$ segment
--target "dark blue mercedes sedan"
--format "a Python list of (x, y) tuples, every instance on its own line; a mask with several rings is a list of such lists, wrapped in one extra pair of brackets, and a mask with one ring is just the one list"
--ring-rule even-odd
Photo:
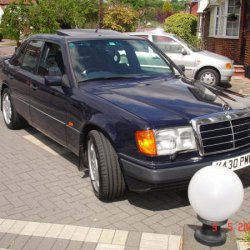
[(18, 129), (28, 123), (48, 136), (66, 147), (79, 156), (79, 170), (89, 169), (89, 174), (94, 192), (99, 199), (110, 200), (121, 197), (127, 189), (137, 191), (145, 191), (181, 185), (191, 178), (196, 171), (205, 166), (216, 165), (228, 168), (234, 171), (249, 171), (250, 159), (250, 100), (238, 94), (198, 82), (192, 81), (184, 77), (180, 69), (167, 57), (149, 41), (106, 30), (62, 30), (54, 35), (35, 35), (30, 37), (18, 48), (13, 56), (2, 61), (0, 73), (1, 85), (1, 108), (6, 126), (11, 129)]

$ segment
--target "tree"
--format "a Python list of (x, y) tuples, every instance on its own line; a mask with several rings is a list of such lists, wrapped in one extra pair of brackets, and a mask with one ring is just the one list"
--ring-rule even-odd
[(55, 1), (51, 2), (48, 0), (43, 0), (38, 2), (38, 4), (32, 6), (30, 13), (32, 26), (32, 32), (35, 33), (52, 33), (56, 31), (56, 30), (60, 28), (60, 25), (58, 21), (58, 15), (56, 10), (56, 6)]
[(17, 3), (13, 3), (7, 6), (4, 11), (1, 22), (1, 29), (4, 36), (4, 37), (15, 40), (18, 42), (20, 39), (21, 34), (22, 35), (26, 36), (25, 35), (30, 33), (30, 25), (31, 27), (30, 20), (30, 14), (31, 2), (27, 3), (27, 0), (25, 4), (24, 1), (21, 1)]
[(167, 1), (163, 4), (162, 11), (167, 12), (171, 12), (173, 9), (172, 4), (169, 2)]
[(114, 4), (116, 5), (111, 5), (106, 7), (104, 15), (104, 21), (103, 19), (104, 24), (104, 28), (112, 29), (117, 31), (124, 32), (133, 31), (137, 25), (138, 19), (138, 15), (136, 11), (129, 5), (119, 4)]
[(10, 4), (5, 10), (2, 18), (1, 27), (5, 37), (18, 41), (21, 34), (25, 36), (31, 33), (54, 33), (57, 29), (64, 28), (84, 28), (87, 23), (93, 21), (97, 22), (98, 7), (97, 2), (99, 0), (37, 0), (36, 3), (31, 1), (24, 0)]
[(133, 8), (137, 10), (141, 8), (145, 7), (145, 0), (109, 0), (109, 2), (108, 0), (109, 4), (113, 5), (120, 4), (128, 4), (132, 6)]
[(161, 9), (163, 5), (163, 1), (161, 0), (109, 0), (108, 3), (111, 4), (127, 4), (131, 6), (138, 12), (139, 16), (140, 22), (145, 24), (147, 22), (155, 20), (157, 14)]
[(46, 32), (50, 33), (55, 32), (58, 28), (83, 28), (87, 22), (87, 20), (93, 18), (94, 16), (97, 21), (97, 11), (98, 13), (97, 4), (97, 0), (52, 0), (54, 1), (48, 0), (40, 0), (37, 5), (33, 5), (32, 14), (31, 13), (32, 19), (33, 32), (38, 33), (46, 33)]
[(185, 11), (187, 7), (188, 3), (188, 1), (184, 0), (183, 1), (173, 0), (172, 3), (172, 7), (174, 12), (176, 12)]
[(162, 10), (159, 10), (156, 17), (156, 21), (160, 23), (163, 23), (165, 20), (167, 18), (173, 14), (173, 9), (172, 4), (168, 1), (164, 2), (164, 3), (161, 9)]
[(164, 29), (166, 32), (173, 33), (179, 36), (188, 42), (193, 43), (195, 43), (196, 39), (197, 21), (197, 17), (193, 15), (185, 13), (179, 13), (172, 15), (165, 20), (165, 24)]

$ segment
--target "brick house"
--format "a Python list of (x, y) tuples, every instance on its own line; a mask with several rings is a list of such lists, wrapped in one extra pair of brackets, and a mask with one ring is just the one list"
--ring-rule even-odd
[(196, 16), (199, 14), (197, 14), (198, 6), (198, 0), (191, 0), (189, 3), (189, 13)]
[(203, 40), (205, 49), (228, 57), (234, 60), (236, 64), (241, 64), (245, 66), (247, 76), (250, 77), (250, 0), (199, 0), (199, 6), (197, 12), (199, 14), (198, 29), (198, 33)]

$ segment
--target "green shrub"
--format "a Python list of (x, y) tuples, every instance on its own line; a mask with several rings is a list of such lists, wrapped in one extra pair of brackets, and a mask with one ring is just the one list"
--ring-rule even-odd
[(196, 37), (197, 25), (197, 17), (191, 14), (183, 13), (178, 13), (173, 15), (172, 15), (165, 20), (164, 30), (169, 33), (173, 33), (177, 35), (188, 42), (195, 45), (197, 41)]
[(250, 231), (247, 231), (241, 239), (243, 241), (250, 245)]

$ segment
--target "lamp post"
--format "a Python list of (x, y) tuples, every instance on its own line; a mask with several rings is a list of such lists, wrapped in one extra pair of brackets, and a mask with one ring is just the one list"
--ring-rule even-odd
[[(221, 231), (221, 226), (224, 225), (231, 216), (238, 211), (242, 204), (244, 196), (244, 191), (242, 183), (238, 176), (232, 171), (224, 167), (214, 166), (208, 166), (198, 171), (191, 179), (188, 189), (188, 197), (192, 207), (197, 214), (199, 219), (202, 223), (202, 227), (195, 230), (195, 239), (202, 244), (209, 246), (216, 246), (223, 245), (226, 240), (226, 235), (224, 231)], [(213, 228), (215, 224), (217, 228)]]

